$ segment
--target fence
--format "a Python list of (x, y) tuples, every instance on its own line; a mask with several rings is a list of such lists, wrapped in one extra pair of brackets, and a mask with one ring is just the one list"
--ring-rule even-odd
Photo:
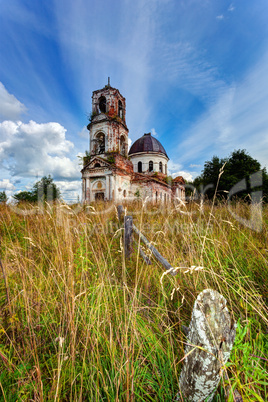
[[(193, 309), (189, 328), (184, 327), (187, 337), (185, 349), (184, 364), (180, 375), (179, 384), (179, 392), (176, 400), (198, 402), (202, 401), (211, 402), (219, 384), (221, 376), (224, 376), (224, 366), (230, 356), (235, 337), (236, 329), (236, 323), (232, 324), (230, 315), (226, 306), (227, 302), (225, 298), (215, 290), (210, 289), (206, 289), (199, 294), (195, 302)], [(152, 254), (163, 266), (172, 275), (177, 274), (171, 265), (148, 240), (139, 230), (134, 224), (132, 216), (124, 216), (124, 250), (126, 260), (130, 259), (133, 249), (134, 233), (136, 233)], [(138, 251), (147, 264), (152, 264), (149, 258), (140, 247)], [(234, 402), (242, 402), (241, 395), (232, 393)], [(121, 222), (124, 211), (122, 206), (118, 206), (118, 216)], [(228, 392), (233, 392), (230, 388)]]

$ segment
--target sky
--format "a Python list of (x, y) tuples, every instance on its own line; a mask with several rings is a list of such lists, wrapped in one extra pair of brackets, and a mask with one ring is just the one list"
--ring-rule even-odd
[(268, 165), (268, 0), (236, 0), (232, 2), (224, 0), (74, 0), (0, 0), (0, 189), (10, 197), (18, 191), (31, 189), (33, 184), (49, 173), (60, 188), (64, 201), (74, 202), (81, 198), (81, 168), (79, 158), (89, 147), (89, 136), (86, 128), (91, 110), (92, 91), (105, 87), (110, 77), (112, 87), (117, 88), (126, 99), (126, 119), (132, 143), (145, 133), (150, 132), (162, 143), (169, 157), (169, 175), (183, 175), (188, 181), (200, 174), (205, 162), (214, 156), (227, 157), (236, 149), (244, 149), (264, 167)]

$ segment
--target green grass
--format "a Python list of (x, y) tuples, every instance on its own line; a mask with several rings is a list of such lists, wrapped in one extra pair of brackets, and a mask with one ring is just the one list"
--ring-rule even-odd
[[(236, 342), (214, 401), (222, 401), (228, 387), (238, 391), (246, 401), (267, 401), (267, 303), (268, 209), (263, 209), (263, 230), (259, 233), (240, 225), (230, 214), (225, 205), (216, 205), (212, 212), (211, 205), (205, 205), (203, 210), (193, 203), (182, 210), (135, 204), (127, 205), (127, 214), (133, 215), (134, 223), (174, 267), (179, 267), (177, 276), (163, 275), (164, 270), (154, 258), (148, 267), (139, 256), (136, 244), (130, 261), (125, 262), (122, 244), (123, 232), (118, 221), (115, 207), (109, 204), (109, 211), (105, 212), (107, 205), (102, 204), (78, 212), (67, 206), (47, 206), (45, 210), (29, 215), (18, 214), (8, 206), (0, 206), (1, 259), (4, 269), (9, 298), (7, 304), (4, 276), (0, 275), (0, 401), (173, 401), (177, 395), (185, 339), (180, 326), (189, 324), (194, 301), (199, 292), (207, 288), (217, 289), (227, 300), (229, 310), (238, 324)], [(242, 216), (249, 216), (248, 205), (238, 204), (235, 210)], [(193, 266), (200, 266), (200, 270), (188, 269)], [(229, 392), (229, 401), (233, 401), (233, 393)]]

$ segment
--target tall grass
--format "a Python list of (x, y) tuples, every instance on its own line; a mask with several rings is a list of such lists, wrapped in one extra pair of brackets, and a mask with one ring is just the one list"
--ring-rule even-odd
[[(180, 327), (189, 323), (194, 300), (199, 292), (206, 288), (217, 289), (226, 299), (233, 318), (239, 322), (236, 343), (215, 400), (224, 400), (227, 388), (237, 389), (246, 400), (266, 401), (267, 351), (267, 303), (268, 209), (263, 210), (263, 230), (259, 233), (246, 228), (234, 220), (224, 205), (215, 206), (212, 212), (209, 204), (200, 210), (198, 205), (192, 204), (179, 210), (136, 203), (127, 205), (127, 214), (132, 214), (136, 225), (178, 271), (177, 276), (163, 275), (164, 270), (151, 255), (152, 265), (146, 265), (138, 255), (138, 246), (135, 242), (131, 260), (125, 263), (122, 245), (122, 230), (113, 204), (100, 204), (78, 212), (65, 205), (47, 205), (45, 209), (29, 215), (18, 214), (9, 206), (1, 206), (0, 215), (1, 256), (4, 270), (0, 278), (0, 401), (173, 401), (177, 393), (185, 339)], [(241, 216), (248, 214), (248, 205), (240, 204), (235, 207)], [(229, 401), (233, 400), (233, 392), (229, 392)]]

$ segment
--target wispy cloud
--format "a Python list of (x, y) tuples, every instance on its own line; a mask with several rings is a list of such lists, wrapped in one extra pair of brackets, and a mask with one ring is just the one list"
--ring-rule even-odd
[(161, 53), (161, 58), (158, 63), (157, 68), (157, 78), (161, 80), (165, 79), (165, 82), (170, 84), (171, 82), (175, 85), (208, 103), (213, 102), (226, 87), (225, 82), (219, 77), (219, 73), (217, 68), (207, 61), (204, 53), (194, 44), (185, 41), (181, 41), (173, 44), (163, 43), (158, 49), (158, 53)]
[(26, 109), (25, 105), (20, 102), (16, 97), (8, 92), (3, 84), (0, 81), (0, 120), (16, 120), (20, 118), (22, 114), (26, 112), (27, 109)]
[(224, 15), (222, 14), (215, 17), (217, 18), (215, 19), (222, 20), (224, 19)]
[(231, 3), (228, 9), (229, 12), (233, 12), (235, 9), (234, 5), (232, 4)]
[[(55, 2), (56, 17), (58, 25), (58, 40), (62, 55), (71, 71), (79, 71), (70, 84), (82, 104), (90, 109), (90, 91), (103, 87), (106, 83), (107, 77), (111, 76), (111, 85), (119, 88), (122, 93), (127, 99), (127, 121), (133, 141), (146, 131), (146, 121), (149, 112), (148, 103), (149, 69), (149, 56), (154, 38), (152, 34), (154, 30), (154, 13), (157, 8), (157, 4), (149, 3), (144, 0), (139, 0), (134, 3), (129, 1), (118, 3), (107, 3), (107, 9), (104, 14), (103, 4), (99, 2), (90, 3), (83, 1), (74, 2), (69, 0)], [(89, 65), (91, 73), (89, 75)]]
[(188, 163), (195, 159), (202, 160), (205, 155), (210, 155), (217, 154), (220, 156), (226, 156), (235, 149), (241, 149), (245, 148), (252, 156), (260, 161), (263, 165), (268, 166), (268, 159), (267, 155), (268, 143), (268, 99), (267, 95), (268, 91), (267, 71), (268, 59), (268, 53), (249, 72), (243, 81), (227, 89), (223, 95), (219, 97), (218, 101), (192, 125), (191, 129), (185, 133), (185, 140), (181, 143), (179, 147), (182, 163)]
[(189, 167), (192, 168), (200, 168), (203, 166), (200, 164), (190, 164)]
[(174, 162), (171, 158), (168, 163), (168, 169), (170, 173), (171, 171), (171, 173), (175, 171), (179, 170), (183, 167), (182, 166), (180, 163)]

